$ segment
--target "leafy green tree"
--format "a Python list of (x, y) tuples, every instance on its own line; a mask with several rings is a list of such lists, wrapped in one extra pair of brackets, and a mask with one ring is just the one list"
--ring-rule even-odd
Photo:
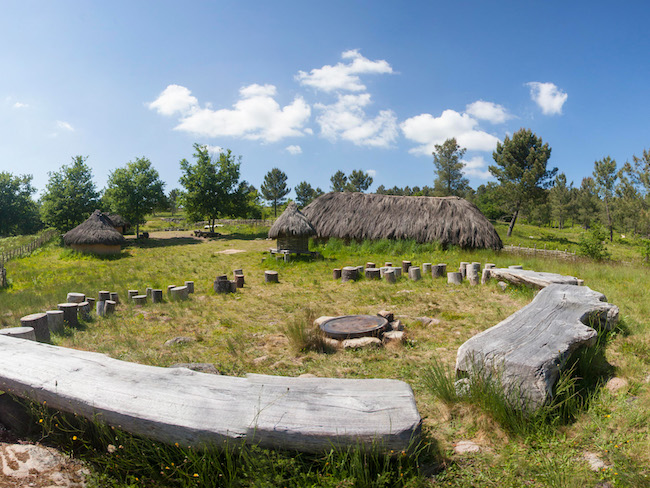
[(512, 214), (507, 236), (511, 236), (515, 224), (520, 211), (524, 205), (532, 206), (545, 196), (544, 190), (550, 186), (557, 169), (547, 170), (547, 163), (551, 153), (551, 147), (529, 129), (522, 129), (513, 134), (512, 138), (506, 136), (503, 143), (497, 143), (497, 147), (493, 154), (493, 158), (496, 164), (489, 167), (489, 172), (499, 180), (501, 190)]
[(602, 200), (604, 205), (607, 221), (607, 225), (611, 243), (613, 240), (612, 205), (613, 198), (617, 179), (618, 178), (616, 161), (608, 156), (600, 161), (595, 161), (593, 174), (597, 193)]
[(600, 204), (594, 180), (592, 177), (587, 177), (582, 180), (580, 188), (577, 190), (575, 200), (574, 210), (575, 220), (581, 224), (585, 230), (589, 229), (599, 213)]
[(233, 215), (245, 218), (254, 219), (261, 219), (263, 214), (263, 208), (261, 202), (261, 198), (258, 191), (255, 187), (244, 180), (238, 186), (232, 197), (233, 203), (234, 201), (232, 212)]
[(87, 157), (74, 156), (70, 165), (63, 165), (59, 171), (48, 173), (49, 179), (44, 193), (41, 198), (41, 218), (46, 225), (54, 227), (63, 232), (70, 230), (86, 220), (99, 204), (99, 196), (92, 178), (92, 170), (86, 163)]
[(236, 158), (229, 149), (219, 154), (219, 158), (215, 159), (210, 156), (207, 147), (195, 143), (193, 146), (195, 150), (194, 157), (196, 162), (192, 164), (185, 159), (180, 161), (182, 175), (179, 180), (184, 189), (181, 198), (181, 203), (186, 211), (187, 219), (197, 221), (206, 218), (210, 221), (213, 231), (216, 218), (223, 216), (241, 216), (244, 209), (248, 209), (245, 203), (247, 196), (245, 192), (247, 188), (239, 183), (241, 158)]
[(347, 187), (348, 180), (346, 175), (339, 169), (330, 179), (331, 183), (331, 191), (336, 192), (341, 192), (346, 191)]
[(304, 181), (296, 185), (294, 189), (296, 196), (296, 201), (299, 207), (302, 208), (306, 206), (319, 196), (323, 194), (323, 191), (319, 188), (314, 189), (309, 183)]
[(161, 206), (165, 199), (164, 188), (165, 184), (160, 179), (158, 173), (147, 158), (143, 157), (127, 163), (125, 167), (116, 169), (109, 174), (106, 191), (103, 198), (112, 211), (119, 214), (136, 227), (136, 238), (139, 238), (139, 225), (146, 222), (145, 216)]
[(282, 204), (286, 201), (285, 197), (292, 189), (286, 186), (287, 175), (278, 168), (274, 168), (266, 174), (263, 182), (260, 188), (262, 194), (265, 200), (269, 201), (273, 206), (275, 216), (277, 217), (277, 206)]
[(461, 160), (467, 150), (459, 146), (455, 138), (449, 138), (441, 145), (435, 145), (435, 150), (433, 153), (433, 163), (435, 167), (436, 177), (434, 181), (434, 189), (436, 196), (464, 196), (469, 186), (469, 180), (463, 176), (463, 169), (465, 165)]
[(33, 233), (42, 225), (36, 204), (31, 197), (36, 190), (31, 186), (32, 175), (13, 176), (10, 172), (0, 172), (0, 236), (4, 236)]
[(178, 210), (179, 198), (181, 193), (179, 189), (175, 188), (170, 191), (168, 195), (167, 200), (168, 208), (173, 218), (175, 212)]
[(353, 192), (363, 192), (367, 190), (371, 186), (373, 182), (373, 178), (366, 172), (360, 169), (361, 170), (353, 170), (348, 177), (348, 182), (346, 186), (346, 190)]
[(604, 242), (606, 239), (606, 232), (600, 223), (595, 223), (589, 232), (585, 233), (579, 240), (579, 248), (578, 253), (581, 255), (586, 256), (599, 261), (610, 258), (611, 256)]
[(565, 222), (571, 213), (573, 203), (572, 196), (573, 183), (567, 186), (567, 181), (565, 173), (561, 173), (556, 176), (553, 187), (549, 191), (549, 201), (551, 208), (551, 215), (557, 222), (559, 228), (563, 230)]
[(618, 183), (615, 188), (616, 205), (614, 207), (614, 217), (618, 227), (626, 232), (632, 231), (635, 236), (643, 225), (644, 203), (642, 196), (637, 187), (639, 186), (638, 175), (632, 165), (627, 161), (621, 168), (618, 173)]

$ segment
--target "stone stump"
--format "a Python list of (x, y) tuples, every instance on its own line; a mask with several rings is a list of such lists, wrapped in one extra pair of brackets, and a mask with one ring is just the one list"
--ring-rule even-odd
[(70, 303), (80, 303), (85, 301), (85, 294), (81, 293), (78, 293), (72, 292), (67, 294), (67, 302)]
[(90, 304), (87, 300), (78, 304), (78, 312), (81, 316), (83, 320), (89, 320), (90, 318), (90, 310), (91, 312)]
[(36, 341), (36, 338), (34, 330), (32, 327), (12, 327), (10, 328), (0, 329), (0, 335), (5, 336)]
[(98, 296), (98, 301), (105, 301), (111, 299), (111, 293), (108, 291), (99, 291)]
[(239, 275), (235, 275), (235, 279), (234, 281), (236, 285), (237, 288), (243, 288), (245, 283), (245, 279), (243, 274)]
[(139, 291), (137, 290), (128, 290), (128, 297), (130, 301), (133, 297), (134, 296), (139, 295)]
[(401, 268), (404, 275), (405, 275), (409, 272), (408, 271), (412, 264), (411, 261), (403, 260), (402, 263)]
[(425, 276), (431, 274), (432, 266), (432, 264), (430, 263), (423, 263), (421, 269), (422, 267), (422, 275)]
[(336, 268), (334, 269), (333, 270), (333, 279), (340, 279), (342, 274), (342, 270), (340, 268)]
[(194, 293), (194, 281), (185, 281), (184, 284), (188, 289), (188, 293)]
[(161, 289), (153, 289), (151, 299), (152, 303), (161, 303), (163, 300), (163, 290)]
[(358, 279), (358, 267), (347, 266), (343, 268), (342, 269), (342, 282), (355, 281)]
[(365, 278), (370, 279), (381, 279), (380, 268), (370, 267), (365, 269)]
[(183, 285), (184, 286), (180, 286), (170, 289), (170, 299), (173, 301), (178, 301), (187, 300), (189, 297), (189, 292), (188, 287)]
[(409, 277), (412, 281), (419, 281), (421, 278), (421, 271), (420, 267), (416, 266), (411, 266), (408, 271)]
[(390, 268), (383, 272), (383, 277), (386, 282), (392, 284), (396, 283), (396, 279), (395, 272), (393, 268)]
[(77, 309), (77, 303), (62, 303), (58, 305), (58, 309), (64, 311), (64, 323), (67, 323), (70, 327), (75, 326), (74, 327), (78, 326)]
[(436, 278), (443, 277), (446, 273), (446, 264), (437, 264), (433, 266), (432, 265), (431, 272), (432, 278)]
[(119, 298), (119, 296), (117, 292), (112, 292), (110, 293), (110, 297), (109, 299), (114, 302), (115, 302), (116, 305), (120, 303)]
[(50, 342), (50, 330), (48, 324), (47, 313), (35, 313), (22, 317), (20, 320), (22, 327), (31, 327), (34, 331), (36, 341), (41, 342)]
[(60, 310), (52, 310), (46, 312), (48, 320), (48, 326), (51, 332), (55, 333), (59, 333), (63, 331), (64, 312)]
[(279, 281), (278, 272), (276, 271), (265, 271), (265, 282), (268, 283), (278, 283)]
[(448, 273), (447, 274), (448, 280), (448, 284), (452, 284), (459, 285), (462, 283), (463, 277), (461, 272), (450, 272)]
[(147, 295), (134, 295), (132, 298), (133, 304), (137, 307), (141, 307), (147, 304)]

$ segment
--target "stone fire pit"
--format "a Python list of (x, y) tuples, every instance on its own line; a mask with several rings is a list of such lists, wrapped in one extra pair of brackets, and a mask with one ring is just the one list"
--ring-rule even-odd
[(333, 339), (342, 340), (364, 337), (376, 337), (386, 330), (389, 324), (388, 320), (382, 316), (364, 315), (349, 315), (347, 316), (341, 316), (332, 318), (320, 324), (321, 329), (325, 335)]

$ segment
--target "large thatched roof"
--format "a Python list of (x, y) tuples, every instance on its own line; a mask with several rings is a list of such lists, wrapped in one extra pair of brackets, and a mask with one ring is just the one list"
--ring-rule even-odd
[(128, 222), (120, 215), (116, 213), (107, 213), (105, 214), (104, 214), (112, 223), (114, 227), (119, 227), (128, 226)]
[(343, 192), (332, 192), (319, 197), (302, 210), (316, 230), (319, 237), (336, 237), (344, 239), (413, 239), (419, 242), (439, 242), (444, 245), (457, 245), (464, 248), (485, 248), (500, 249), (504, 246), (493, 226), (474, 204), (458, 197), (419, 197), (397, 196)]
[(64, 236), (64, 241), (66, 245), (92, 245), (96, 244), (111, 245), (119, 245), (124, 244), (125, 240), (121, 233), (114, 228), (110, 219), (98, 210), (95, 210), (87, 220), (68, 232)]
[(268, 236), (273, 239), (280, 237), (296, 236), (303, 237), (316, 235), (316, 231), (306, 217), (300, 211), (294, 202), (290, 202), (285, 210), (269, 230)]

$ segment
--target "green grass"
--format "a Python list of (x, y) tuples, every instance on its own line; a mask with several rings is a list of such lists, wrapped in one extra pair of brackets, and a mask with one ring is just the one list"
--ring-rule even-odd
[[(124, 300), (128, 289), (162, 288), (193, 279), (196, 292), (188, 302), (151, 305), (139, 310), (124, 302), (113, 317), (92, 320), (53, 339), (57, 345), (101, 352), (119, 359), (160, 366), (183, 362), (210, 362), (223, 374), (242, 375), (248, 372), (294, 376), (306, 373), (324, 377), (401, 379), (412, 386), (423, 421), (423, 455), (401, 470), (392, 458), (365, 459), (358, 450), (315, 458), (261, 450), (204, 458), (202, 454), (172, 476), (159, 476), (161, 460), (193, 460), (185, 451), (151, 458), (148, 448), (135, 443), (124, 463), (117, 463), (113, 473), (106, 468), (114, 459), (98, 444), (94, 471), (110, 486), (192, 486), (197, 464), (220, 463), (214, 472), (226, 473), (236, 456), (253, 456), (248, 468), (236, 468), (239, 486), (395, 486), (395, 472), (406, 486), (592, 486), (604, 479), (617, 486), (649, 486), (650, 439), (650, 295), (646, 267), (612, 262), (597, 263), (583, 259), (565, 261), (482, 250), (446, 249), (407, 241), (345, 244), (337, 239), (312, 247), (323, 255), (323, 260), (277, 261), (266, 251), (276, 243), (265, 239), (266, 228), (233, 225), (222, 229), (223, 239), (194, 240), (189, 233), (165, 232), (127, 247), (117, 259), (96, 258), (71, 253), (51, 243), (30, 256), (7, 263), (10, 287), (0, 291), (0, 320), (5, 327), (18, 325), (21, 316), (54, 308), (73, 290), (95, 296), (99, 290), (117, 291)], [(577, 276), (621, 308), (622, 326), (604, 337), (597, 352), (576, 364), (575, 374), (585, 385), (567, 382), (567, 398), (579, 398), (578, 404), (551, 412), (538, 428), (514, 430), (492, 413), (497, 407), (458, 399), (450, 385), (442, 396), (433, 393), (428, 372), (437, 364), (442, 378), (453, 368), (458, 347), (471, 336), (499, 322), (532, 300), (533, 291), (511, 287), (502, 293), (495, 284), (479, 287), (446, 285), (446, 280), (427, 277), (416, 283), (402, 277), (396, 285), (364, 280), (346, 284), (331, 279), (332, 269), (369, 262), (400, 264), (402, 260), (447, 264), (450, 270), (463, 261), (493, 262), (498, 266), (521, 264), (528, 268)], [(407, 343), (369, 351), (320, 352), (309, 335), (311, 316), (374, 313), (384, 309), (397, 313), (406, 326)], [(557, 231), (516, 224), (514, 240), (532, 234), (531, 243), (566, 246), (563, 239), (577, 244), (579, 229)], [(217, 295), (211, 290), (215, 276), (243, 268), (247, 285), (233, 295)], [(587, 451), (598, 453), (612, 468), (598, 474), (590, 471), (582, 456)], [(478, 455), (455, 455), (452, 446), (460, 440), (473, 440), (484, 448)], [(601, 384), (611, 374), (627, 379), (628, 387), (610, 394)], [(635, 261), (635, 247), (616, 241), (611, 254)], [(166, 340), (178, 336), (194, 337), (196, 342), (172, 347), (163, 346)], [(281, 283), (267, 286), (263, 276), (266, 269), (278, 270)], [(424, 327), (414, 320), (419, 316), (437, 317), (441, 324)], [(94, 436), (73, 434), (94, 446)], [(150, 472), (138, 463), (153, 465), (158, 471)], [(61, 444), (81, 455), (75, 445)], [(275, 481), (264, 485), (266, 473)]]

